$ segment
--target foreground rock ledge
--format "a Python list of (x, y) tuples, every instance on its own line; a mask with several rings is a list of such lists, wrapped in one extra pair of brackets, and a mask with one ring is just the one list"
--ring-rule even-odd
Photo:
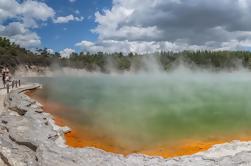
[(161, 157), (154, 157), (138, 154), (132, 154), (128, 156), (110, 153), (94, 148), (73, 148), (67, 147), (64, 142), (64, 132), (69, 132), (68, 127), (60, 127), (55, 125), (53, 118), (50, 114), (43, 112), (42, 105), (28, 97), (23, 92), (41, 87), (37, 84), (33, 84), (11, 91), (6, 97), (4, 103), (6, 110), (0, 116), (0, 156), (6, 166), (92, 166), (96, 165), (107, 166), (143, 166), (174, 165), (178, 166), (209, 165), (251, 165), (251, 142), (247, 142), (233, 141), (233, 142), (215, 146), (205, 152), (201, 152), (194, 155), (165, 159)]

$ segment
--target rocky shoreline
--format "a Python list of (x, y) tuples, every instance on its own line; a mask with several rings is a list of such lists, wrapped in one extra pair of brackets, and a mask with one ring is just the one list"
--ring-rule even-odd
[(25, 95), (24, 92), (28, 90), (32, 90), (40, 87), (40, 84), (30, 84), (14, 90), (5, 96), (4, 102), (5, 110), (0, 113), (0, 157), (5, 165), (10, 166), (84, 166), (102, 165), (103, 166), (139, 166), (143, 165), (147, 166), (170, 165), (184, 166), (197, 165), (251, 165), (251, 142), (247, 142), (233, 141), (233, 142), (220, 145), (216, 145), (207, 151), (198, 153), (190, 156), (186, 156), (167, 159), (160, 157), (152, 157), (140, 154), (133, 154), (126, 156), (111, 153), (95, 148), (72, 148), (65, 145), (64, 137), (64, 133), (71, 131), (68, 127), (60, 127), (56, 125), (51, 115), (43, 111), (43, 108), (41, 104)]

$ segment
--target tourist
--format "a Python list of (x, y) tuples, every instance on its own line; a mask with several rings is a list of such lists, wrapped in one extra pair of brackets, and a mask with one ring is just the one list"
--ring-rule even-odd
[(5, 80), (5, 84), (9, 84), (11, 81), (11, 76), (10, 71), (8, 67), (6, 67), (6, 71)]
[(6, 80), (5, 82), (6, 78), (6, 68), (4, 66), (1, 72), (2, 72), (2, 79), (3, 85), (5, 88)]
[(2, 72), (2, 79), (4, 87), (5, 89), (6, 83), (7, 83), (11, 81), (11, 77), (10, 70), (9, 71), (8, 67), (3, 67)]

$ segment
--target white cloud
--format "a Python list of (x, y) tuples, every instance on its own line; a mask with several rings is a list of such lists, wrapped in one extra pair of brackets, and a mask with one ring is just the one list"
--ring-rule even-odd
[(69, 58), (70, 55), (75, 52), (75, 50), (70, 48), (65, 48), (65, 49), (59, 52), (61, 56), (62, 57)]
[(91, 31), (98, 34), (98, 41), (88, 45), (84, 42), (77, 43), (77, 46), (94, 51), (98, 51), (102, 50), (106, 52), (117, 51), (122, 51), (126, 52), (133, 51), (142, 51), (144, 52), (166, 50), (164, 51), (173, 51), (189, 49), (234, 50), (243, 50), (250, 48), (251, 34), (251, 1), (247, 0), (222, 0), (224, 1), (214, 0), (145, 0), (143, 6), (141, 1), (135, 0), (113, 0), (113, 4), (111, 9), (100, 12), (96, 12), (95, 17), (97, 26)]
[(25, 1), (21, 4), (20, 5), (20, 12), (24, 17), (38, 19), (44, 21), (51, 17), (52, 18), (55, 14), (55, 12), (51, 7), (47, 6), (47, 4), (35, 1), (27, 0), (29, 1)]
[(6, 26), (2, 26), (2, 29), (0, 30), (0, 34), (4, 36), (14, 36), (18, 34), (23, 34), (27, 32), (28, 30), (25, 26), (25, 25), (19, 22), (12, 22), (10, 23)]
[(17, 11), (18, 7), (19, 9), (19, 4), (14, 0), (0, 0), (0, 20), (2, 20), (2, 21), (8, 18), (16, 16), (18, 12)]
[(0, 19), (3, 21), (9, 18), (16, 18), (20, 20), (25, 23), (26, 26), (36, 26), (36, 21), (45, 21), (49, 18), (53, 18), (55, 14), (55, 11), (50, 7), (45, 4), (46, 3), (36, 1), (28, 0), (21, 3), (19, 3), (15, 0), (0, 0)]
[(11, 37), (10, 39), (17, 44), (18, 44), (23, 47), (30, 48), (38, 47), (41, 43), (40, 38), (37, 34), (33, 32), (28, 32), (30, 33), (18, 34), (16, 35)]
[(69, 16), (64, 16), (58, 17), (52, 21), (55, 23), (67, 23), (71, 21), (80, 21), (78, 22), (83, 21), (84, 17), (75, 17), (72, 15), (67, 15)]
[(19, 22), (12, 22), (5, 26), (0, 25), (0, 35), (6, 37), (10, 38), (11, 41), (16, 43), (17, 44), (21, 45), (20, 46), (28, 48), (37, 47), (41, 44), (40, 38), (36, 33), (32, 32), (23, 24)]
[(93, 46), (96, 44), (94, 43), (89, 41), (83, 40), (85, 41), (82, 41), (76, 44), (75, 46), (84, 48), (88, 48)]
[(201, 50), (211, 50), (215, 51), (232, 50), (232, 51), (237, 50), (248, 50), (248, 48), (251, 48), (251, 38), (246, 40), (237, 41), (239, 40), (233, 40), (226, 42), (209, 42), (204, 45), (193, 45), (182, 41), (178, 42), (158, 41), (130, 41), (126, 40), (122, 41), (112, 40), (101, 40), (96, 42), (84, 41), (75, 44), (75, 46), (79, 48), (84, 51), (93, 52), (100, 52), (98, 51), (109, 53), (117, 52), (130, 53), (130, 52), (137, 53), (145, 53), (150, 54), (155, 52), (168, 51), (178, 52), (186, 50), (194, 50), (192, 51)]
[[(41, 44), (40, 38), (37, 33), (33, 32), (34, 29), (46, 24), (49, 19), (53, 20), (56, 23), (66, 23), (70, 21), (81, 21), (85, 18), (81, 17), (75, 17), (71, 15), (65, 17), (61, 17), (55, 18), (55, 11), (50, 7), (46, 3), (33, 0), (17, 1), (19, 0), (0, 0), (0, 35), (6, 37), (15, 42), (21, 46), (28, 48), (39, 47)], [(2, 23), (7, 20), (11, 20), (11, 19), (16, 21), (9, 22), (7, 25)]]
[(189, 45), (185, 43), (173, 43), (165, 41), (161, 42), (149, 41), (128, 41), (126, 40), (124, 41), (108, 40), (105, 40), (97, 42), (83, 41), (82, 41), (78, 43), (75, 45), (85, 51), (94, 52), (100, 52), (98, 51), (111, 53), (114, 52), (122, 52), (127, 53), (131, 52), (138, 53), (150, 53), (164, 51), (173, 50), (171, 51), (177, 52), (183, 50), (202, 50), (209, 49), (208, 47), (195, 45)]
[(54, 52), (54, 50), (49, 48), (47, 50), (48, 53), (53, 54)]
[(214, 50), (243, 50), (243, 48), (251, 48), (251, 39), (246, 39), (248, 40), (237, 41), (239, 40), (233, 40), (226, 42), (221, 43), (220, 47)]
[[(55, 14), (55, 12), (52, 8), (45, 4), (46, 3), (36, 1), (28, 0), (24, 1), (8, 0), (0, 0), (0, 35), (6, 37), (20, 45), (27, 48), (37, 47), (41, 44), (40, 37), (34, 32), (32, 32), (33, 28), (37, 28), (39, 27), (38, 22), (44, 22), (51, 18), (53, 18)], [(11, 22), (6, 25), (3, 25), (4, 20), (5, 21), (9, 19), (12, 19), (16, 21), (12, 22)]]
[[(40, 38), (37, 33), (33, 32), (34, 28), (38, 28), (42, 25), (46, 25), (48, 20), (51, 19), (56, 23), (66, 23), (70, 21), (81, 21), (85, 18), (81, 17), (76, 17), (72, 15), (69, 15), (65, 17), (59, 17), (55, 18), (55, 11), (50, 7), (46, 3), (33, 0), (17, 1), (19, 0), (0, 0), (0, 35), (8, 38), (20, 45), (27, 48), (39, 47), (41, 43)], [(6, 25), (3, 25), (4, 20), (5, 21), (9, 19), (12, 19), (16, 21), (11, 22)]]
[(121, 6), (114, 8), (114, 7), (110, 10), (105, 10), (104, 9), (103, 14), (99, 12), (95, 13), (96, 21), (98, 24), (98, 25), (94, 30), (93, 28), (93, 32), (95, 32), (99, 34), (100, 39), (104, 39), (108, 38), (111, 34), (117, 34), (118, 37), (119, 32), (117, 31), (120, 26), (120, 24), (127, 20), (132, 14), (134, 10), (132, 9), (128, 9)]

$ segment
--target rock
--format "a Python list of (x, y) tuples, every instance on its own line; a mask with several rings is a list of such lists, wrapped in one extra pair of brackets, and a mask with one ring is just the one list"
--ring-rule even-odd
[(3, 125), (4, 124), (7, 124), (8, 122), (4, 120), (2, 120)]
[[(8, 166), (36, 166), (37, 164), (36, 158), (34, 152), (30, 149), (25, 146), (18, 145), (10, 139), (9, 139), (7, 130), (4, 129), (4, 127), (1, 127), (0, 142), (0, 155), (3, 163)], [(1, 165), (1, 161), (0, 163)], [(6, 131), (3, 131), (4, 130)]]
[(107, 153), (103, 151), (95, 149), (90, 148), (78, 149), (67, 148), (63, 148), (56, 146), (52, 146), (42, 145), (38, 148), (37, 153), (37, 155), (39, 166), (50, 166), (54, 165), (67, 166), (83, 166), (88, 165), (86, 166), (93, 165), (110, 165), (115, 165), (117, 166), (124, 165), (127, 163), (124, 163), (122, 155), (114, 155), (111, 153)]
[(0, 156), (0, 165), (3, 166), (7, 166), (1, 158)]
[(7, 115), (1, 117), (1, 119), (8, 119), (8, 123), (5, 125), (9, 130), (9, 132), (10, 138), (18, 144), (23, 145), (23, 144), (27, 144), (34, 149), (40, 145), (42, 143), (47, 143), (53, 141), (52, 139), (51, 141), (52, 136), (57, 138), (58, 134), (56, 131), (52, 130), (52, 127), (44, 124), (44, 120), (40, 117), (30, 115), (30, 114), (34, 114), (30, 112), (26, 114), (28, 115), (23, 116), (19, 116)]
[(36, 102), (36, 104), (38, 107), (43, 108), (43, 105), (38, 102)]
[(62, 132), (65, 134), (72, 132), (71, 131), (71, 129), (69, 127), (65, 126), (66, 127), (61, 127)]

